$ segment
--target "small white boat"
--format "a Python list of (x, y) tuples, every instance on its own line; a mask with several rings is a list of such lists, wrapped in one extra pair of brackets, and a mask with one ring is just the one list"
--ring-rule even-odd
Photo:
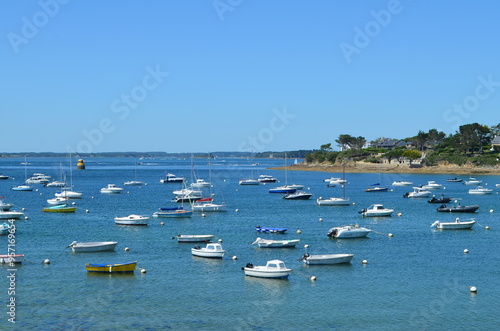
[(108, 251), (114, 251), (117, 244), (118, 243), (114, 241), (106, 242), (84, 242), (78, 243), (77, 241), (73, 241), (71, 244), (66, 247), (67, 248), (71, 248), (73, 252), (91, 252)]
[(0, 210), (0, 219), (17, 219), (21, 218), (24, 214), (25, 213), (14, 211), (6, 211)]
[(346, 226), (341, 226), (330, 228), (326, 236), (340, 239), (347, 238), (358, 238), (365, 237), (372, 231), (369, 229), (365, 228), (358, 225), (344, 225)]
[(428, 183), (424, 185), (420, 186), (424, 189), (438, 189), (442, 188), (442, 185), (437, 183), (434, 181), (428, 181)]
[(300, 241), (300, 239), (284, 240), (275, 240), (263, 239), (259, 237), (254, 241), (251, 245), (257, 244), (259, 248), (288, 248), (295, 247)]
[(12, 187), (11, 190), (16, 191), (33, 191), (33, 188), (31, 186), (27, 185), (17, 185), (19, 186)]
[(277, 181), (277, 179), (270, 175), (260, 175), (258, 179), (259, 182), (264, 183), (273, 183)]
[(12, 254), (14, 255), (7, 254), (3, 254), (1, 255), (0, 256), (0, 264), (13, 263), (22, 263), (24, 259), (24, 255), (22, 254)]
[(214, 235), (182, 235), (180, 234), (175, 237), (172, 237), (177, 239), (177, 242), (189, 243), (202, 242), (210, 242), (214, 237)]
[(470, 194), (481, 195), (492, 194), (493, 190), (494, 189), (491, 189), (485, 188), (481, 186), (477, 186), (475, 189), (471, 189), (467, 192)]
[(408, 192), (403, 195), (403, 197), (408, 198), (426, 198), (431, 197), (432, 193), (432, 192), (423, 188), (419, 187), (413, 187), (414, 191), (412, 192)]
[(54, 197), (56, 198), (48, 199), (47, 198), (47, 203), (50, 205), (59, 205), (68, 204), (69, 198), (65, 197)]
[(108, 184), (107, 187), (101, 189), (100, 191), (101, 193), (110, 194), (118, 194), (122, 192), (123, 190), (123, 188), (118, 187), (114, 184)]
[(464, 185), (468, 185), (472, 186), (479, 185), (482, 183), (482, 180), (478, 180), (475, 178), (470, 177), (468, 181), (467, 179), (464, 183)]
[(239, 181), (239, 185), (260, 185), (261, 182), (259, 180), (255, 179), (244, 179)]
[(297, 191), (294, 193), (290, 193), (283, 196), (283, 199), (292, 200), (308, 200), (314, 194), (307, 192), (301, 191)]
[(198, 190), (195, 190), (184, 188), (180, 190), (176, 190), (172, 192), (175, 196), (179, 197), (183, 197), (187, 196), (192, 197), (201, 197), (203, 192)]
[(50, 181), (51, 177), (40, 173), (34, 173), (33, 176), (25, 180), (25, 183), (28, 184), (46, 184)]
[(0, 211), (7, 211), (11, 209), (14, 205), (15, 204), (10, 203), (6, 203), (1, 199), (4, 197), (0, 197)]
[(432, 224), (431, 227), (435, 227), (438, 229), (443, 229), (441, 230), (450, 229), (471, 229), (474, 225), (477, 222), (473, 219), (467, 220), (466, 221), (462, 221), (461, 222), (459, 218), (456, 218), (454, 222), (443, 222), (437, 221)]
[(409, 186), (413, 185), (413, 182), (405, 181), (406, 180), (402, 180), (400, 181), (394, 181), (392, 184), (392, 186)]
[(63, 190), (55, 193), (55, 197), (65, 197), (71, 199), (78, 199), (82, 198), (83, 194), (83, 193), (72, 191), (68, 188), (63, 188)]
[(48, 187), (63, 187), (67, 184), (66, 183), (59, 181), (55, 181), (47, 183), (43, 186)]
[(116, 224), (121, 225), (133, 225), (144, 226), (148, 225), (148, 220), (149, 222), (150, 217), (133, 214), (125, 217), (115, 217), (114, 220)]
[(182, 207), (168, 207), (166, 208), (161, 208), (157, 211), (153, 213), (152, 217), (167, 218), (182, 218), (191, 217), (192, 215), (192, 211), (182, 209), (184, 208)]
[(326, 182), (330, 184), (331, 185), (341, 185), (347, 183), (347, 180), (340, 178), (333, 177), (325, 179), (324, 178), (324, 182)]
[(355, 254), (330, 254), (312, 255), (308, 254), (310, 253), (305, 253), (299, 261), (301, 261), (309, 265), (324, 265), (333, 264), (350, 263), (354, 255)]
[(206, 198), (204, 199), (200, 199), (193, 203), (192, 207), (192, 211), (195, 212), (226, 212), (228, 207), (224, 204), (217, 204), (213, 203), (213, 199), (211, 198)]
[(285, 185), (289, 188), (298, 190), (302, 190), (304, 187), (304, 185), (296, 184), (292, 184), (288, 185)]
[(348, 198), (337, 198), (333, 197), (326, 199), (324, 199), (320, 197), (320, 198), (316, 200), (317, 205), (320, 206), (341, 206), (350, 205), (350, 199)]
[(209, 243), (203, 248), (196, 246), (195, 247), (191, 249), (192, 255), (201, 257), (214, 258), (221, 258), (225, 255), (225, 251), (219, 243)]
[(160, 183), (175, 183), (182, 182), (186, 179), (183, 177), (177, 177), (176, 175), (169, 173), (167, 173), (165, 177), (165, 178), (160, 180)]
[(268, 192), (271, 193), (282, 193), (287, 194), (294, 193), (298, 190), (296, 189), (286, 185), (282, 186), (281, 186), (269, 189)]
[(7, 175), (0, 174), (0, 180), (6, 180), (10, 177)]
[(249, 263), (246, 266), (242, 268), (246, 276), (249, 276), (265, 278), (286, 278), (292, 273), (292, 269), (287, 268), (284, 262), (280, 260), (269, 260), (265, 266), (253, 266), (253, 264)]
[(206, 181), (202, 179), (197, 179), (195, 183), (191, 183), (190, 187), (199, 188), (210, 187), (211, 185), (211, 183)]
[(131, 181), (124, 182), (124, 185), (129, 186), (140, 186), (145, 184), (144, 182), (140, 181), (133, 180)]
[(360, 211), (358, 212), (364, 216), (369, 217), (375, 217), (390, 216), (394, 213), (394, 209), (385, 208), (382, 204), (372, 204), (367, 208)]

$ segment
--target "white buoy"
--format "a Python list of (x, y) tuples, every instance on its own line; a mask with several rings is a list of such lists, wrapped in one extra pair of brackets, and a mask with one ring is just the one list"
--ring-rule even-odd
[(94, 199), (94, 196), (92, 196), (91, 199)]
[(89, 213), (89, 210), (87, 208), (85, 212), (88, 213)]
[(147, 272), (146, 269), (143, 268), (139, 271), (144, 274), (145, 273)]
[(470, 286), (469, 289), (471, 293), (477, 293), (477, 288), (474, 286)]
[(42, 262), (45, 264), (50, 264), (50, 260), (48, 259), (46, 259)]
[(237, 256), (232, 256), (233, 261), (234, 260), (237, 260)]
[(494, 213), (492, 212), (495, 210), (491, 209), (489, 211), (490, 213)]
[(491, 228), (489, 226), (485, 226), (485, 229), (488, 230)]
[(40, 190), (38, 189), (34, 190), (37, 192)]
[(319, 218), (319, 221), (322, 222), (323, 222), (323, 218)]
[(203, 217), (207, 216), (203, 213), (200, 215)]
[(362, 264), (367, 264), (368, 262), (366, 259), (362, 261)]
[(218, 241), (220, 243), (224, 242), (223, 241), (223, 240), (219, 238)]
[(27, 209), (23, 208), (20, 210), (24, 211)]
[(355, 201), (354, 203), (353, 201), (352, 205), (356, 205)]
[(464, 251), (462, 251), (466, 254), (470, 252), (469, 251), (468, 249), (464, 249)]
[(44, 193), (40, 193), (40, 196), (44, 195), (42, 194)]
[(240, 191), (238, 190), (240, 189), (236, 189), (236, 192)]
[(26, 215), (24, 219), (27, 220), (30, 218), (27, 216)]
[(310, 245), (306, 244), (305, 243), (304, 248), (308, 249), (306, 248), (309, 248), (309, 246)]
[(310, 279), (312, 281), (316, 281), (317, 277), (316, 279), (316, 276), (311, 276)]
[(297, 229), (296, 233), (299, 234), (301, 234), (301, 230), (299, 229)]
[(394, 235), (391, 233), (388, 234), (389, 237), (393, 237)]
[(401, 217), (399, 216), (402, 216), (402, 214), (403, 213), (399, 212), (398, 211), (397, 216)]
[[(125, 192), (128, 194), (131, 192), (129, 191)], [(144, 270), (143, 268), (142, 270)]]
[(76, 205), (76, 202), (72, 202), (72, 205)]
[(124, 251), (129, 251), (130, 250), (127, 246), (126, 248), (125, 246)]
[(239, 212), (239, 209), (235, 209), (235, 212)]
[(163, 220), (162, 222), (161, 220), (160, 225), (162, 225), (163, 227), (164, 223)]

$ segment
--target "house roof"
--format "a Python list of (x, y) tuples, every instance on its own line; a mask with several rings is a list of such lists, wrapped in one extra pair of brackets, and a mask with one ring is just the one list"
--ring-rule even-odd
[(492, 145), (500, 145), (500, 136), (495, 136), (491, 142)]

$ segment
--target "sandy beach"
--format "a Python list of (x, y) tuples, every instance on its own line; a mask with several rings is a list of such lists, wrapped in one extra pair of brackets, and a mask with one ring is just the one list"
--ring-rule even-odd
[[(451, 165), (429, 166), (418, 168), (411, 168), (407, 165), (383, 164), (379, 164), (360, 162), (354, 162), (345, 166), (345, 173), (390, 173), (439, 174), (464, 175), (480, 174), (483, 175), (500, 175), (500, 168), (496, 167), (485, 167), (463, 166)], [(332, 173), (342, 173), (344, 168), (340, 165), (312, 164), (299, 163), (287, 167), (288, 170), (313, 171), (316, 171)], [(279, 167), (274, 169), (284, 170), (286, 167)]]

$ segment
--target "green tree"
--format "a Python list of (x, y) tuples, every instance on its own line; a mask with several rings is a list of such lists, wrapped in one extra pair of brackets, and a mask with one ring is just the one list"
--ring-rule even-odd
[(350, 148), (353, 140), (353, 137), (350, 135), (346, 134), (342, 134), (334, 141), (338, 144), (342, 151), (344, 151)]
[(410, 165), (411, 165), (413, 160), (420, 158), (421, 158), (422, 154), (422, 153), (416, 150), (405, 150), (402, 154), (402, 156), (410, 160)]

